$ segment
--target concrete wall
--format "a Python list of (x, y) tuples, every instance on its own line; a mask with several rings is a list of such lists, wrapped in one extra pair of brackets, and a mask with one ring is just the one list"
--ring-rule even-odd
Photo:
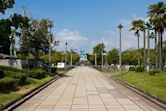
[(19, 69), (22, 69), (22, 66), (21, 59), (0, 59), (0, 65), (7, 66), (11, 66), (15, 67)]

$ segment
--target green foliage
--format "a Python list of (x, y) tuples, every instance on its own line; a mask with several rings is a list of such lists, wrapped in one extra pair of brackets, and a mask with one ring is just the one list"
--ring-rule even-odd
[(0, 65), (0, 70), (9, 71), (15, 71), (13, 72), (21, 71), (21, 70), (13, 67), (5, 66)]
[(131, 67), (130, 66), (129, 71), (136, 71), (136, 68), (135, 67)]
[(40, 55), (40, 53), (44, 53), (44, 54), (48, 53), (49, 44), (49, 40), (50, 34), (48, 32), (50, 27), (51, 29), (53, 25), (52, 21), (51, 21), (47, 19), (43, 19), (41, 20), (33, 20), (29, 23), (29, 27), (27, 27), (25, 31), (22, 32), (21, 47), (21, 51), (24, 55), (28, 55), (29, 51), (30, 52), (34, 55), (35, 59), (39, 59)]
[(16, 89), (17, 85), (17, 80), (13, 78), (7, 77), (0, 79), (0, 91), (3, 91)]
[(143, 72), (144, 71), (144, 67), (140, 66), (136, 68), (136, 72)]
[(151, 75), (155, 75), (156, 73), (160, 73), (160, 70), (156, 68), (152, 68), (154, 69), (150, 69), (149, 74)]
[(5, 75), (3, 70), (0, 70), (0, 79), (5, 77)]
[(46, 71), (41, 69), (34, 69), (36, 70), (31, 70), (28, 75), (29, 77), (37, 79), (41, 79), (46, 77)]
[(97, 44), (93, 49), (93, 53), (96, 54), (94, 53), (99, 54), (100, 54), (101, 56), (102, 52), (106, 52), (104, 50), (105, 46), (104, 43), (99, 43), (101, 44)]
[[(14, 13), (14, 14), (10, 16), (10, 18), (5, 19), (1, 19), (0, 22), (0, 46), (3, 46), (0, 49), (0, 53), (8, 54), (9, 56), (10, 52), (9, 50), (10, 46), (10, 42), (11, 44), (9, 37), (10, 36), (12, 32), (11, 31), (11, 26), (13, 26), (16, 30), (16, 35), (20, 35), (20, 31), (21, 31), (21, 33), (24, 29), (24, 28), (28, 26), (29, 19), (26, 17), (19, 14)], [(19, 28), (22, 30), (18, 31), (17, 31), (18, 27)]]
[(89, 62), (90, 61), (94, 66), (95, 62), (95, 58), (94, 55), (87, 54), (87, 58)]
[(0, 0), (0, 12), (4, 14), (5, 14), (5, 10), (8, 8), (12, 8), (15, 3), (15, 1), (13, 0)]
[[(101, 64), (102, 60), (101, 57), (102, 59), (102, 53), (103, 53), (107, 52), (103, 49), (105, 49), (105, 47), (104, 43), (100, 43), (96, 45), (93, 49), (93, 54), (96, 54), (97, 60), (97, 64)], [(93, 58), (94, 57), (90, 58), (93, 59)]]
[(114, 48), (112, 49), (108, 52), (108, 57), (107, 55), (108, 61), (108, 63), (111, 64), (118, 64), (119, 57), (119, 53), (118, 49)]
[(16, 79), (20, 85), (25, 83), (27, 78), (26, 74), (20, 72), (16, 72), (9, 71), (5, 72), (5, 74), (7, 77), (11, 77)]
[(51, 73), (55, 74), (56, 73), (57, 69), (56, 67), (51, 67)]
[(0, 33), (0, 46), (3, 46), (1, 47), (0, 48), (0, 53), (8, 54), (9, 56), (10, 52), (9, 50), (10, 46), (10, 41), (9, 37), (11, 33), (11, 26), (10, 28), (11, 24), (10, 19), (8, 18), (6, 19), (1, 19), (0, 22), (0, 30), (1, 28)]

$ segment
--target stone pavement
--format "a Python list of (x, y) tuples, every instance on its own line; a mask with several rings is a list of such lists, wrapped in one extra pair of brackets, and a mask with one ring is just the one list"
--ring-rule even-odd
[(56, 81), (52, 84), (27, 101), (17, 108), (16, 107), (15, 111), (165, 111), (156, 105), (152, 103), (144, 98), (127, 89), (115, 82), (110, 79), (107, 78), (102, 74), (94, 69), (87, 67), (78, 67), (68, 72), (66, 76)]

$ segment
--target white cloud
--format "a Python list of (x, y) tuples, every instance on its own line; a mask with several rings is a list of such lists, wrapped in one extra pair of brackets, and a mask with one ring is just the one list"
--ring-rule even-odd
[[(137, 44), (137, 38), (132, 31), (130, 31), (131, 26), (131, 22), (132, 20), (127, 19), (123, 19), (118, 23), (121, 23), (123, 25), (122, 32), (122, 50), (128, 49), (131, 48), (137, 48), (138, 44), (137, 46), (138, 42)], [(107, 36), (106, 37), (101, 39), (98, 41), (95, 42), (97, 43), (104, 42), (106, 46), (106, 49), (109, 50), (112, 48), (117, 47), (115, 48), (119, 48), (119, 31), (117, 28), (116, 30), (112, 30), (106, 31), (103, 33)], [(143, 33), (140, 32), (140, 48), (144, 47), (143, 46)], [(146, 21), (148, 19), (146, 18), (138, 17), (135, 15), (133, 15), (133, 20), (137, 19), (141, 19)], [(153, 41), (152, 42), (153, 44)]]
[(75, 48), (79, 49), (79, 48), (83, 46), (88, 42), (88, 38), (81, 35), (80, 35), (79, 31), (72, 31), (68, 29), (65, 29), (61, 31), (56, 34), (56, 39), (60, 41), (60, 45), (58, 49), (63, 50), (64, 50), (64, 46), (65, 42), (68, 42), (68, 49)]

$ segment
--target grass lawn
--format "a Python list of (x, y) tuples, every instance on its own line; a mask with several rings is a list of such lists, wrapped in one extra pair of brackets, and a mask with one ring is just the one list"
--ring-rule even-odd
[(112, 68), (102, 68), (104, 69), (100, 68), (95, 68), (95, 69), (104, 73), (115, 73), (119, 70), (118, 69)]
[(129, 72), (127, 73), (122, 75), (118, 75), (114, 76), (116, 78), (123, 81), (140, 89), (164, 101), (166, 101), (166, 72), (161, 72), (153, 76), (150, 75), (146, 72)]
[(14, 91), (9, 93), (4, 93), (0, 92), (0, 105), (2, 105), (8, 101), (9, 101), (15, 98), (20, 96), (28, 91), (29, 91), (34, 88), (48, 81), (52, 78), (51, 76), (47, 76), (46, 78), (41, 79), (27, 78), (27, 80), (25, 84), (26, 85), (20, 86), (19, 85), (19, 90), (18, 91)]

